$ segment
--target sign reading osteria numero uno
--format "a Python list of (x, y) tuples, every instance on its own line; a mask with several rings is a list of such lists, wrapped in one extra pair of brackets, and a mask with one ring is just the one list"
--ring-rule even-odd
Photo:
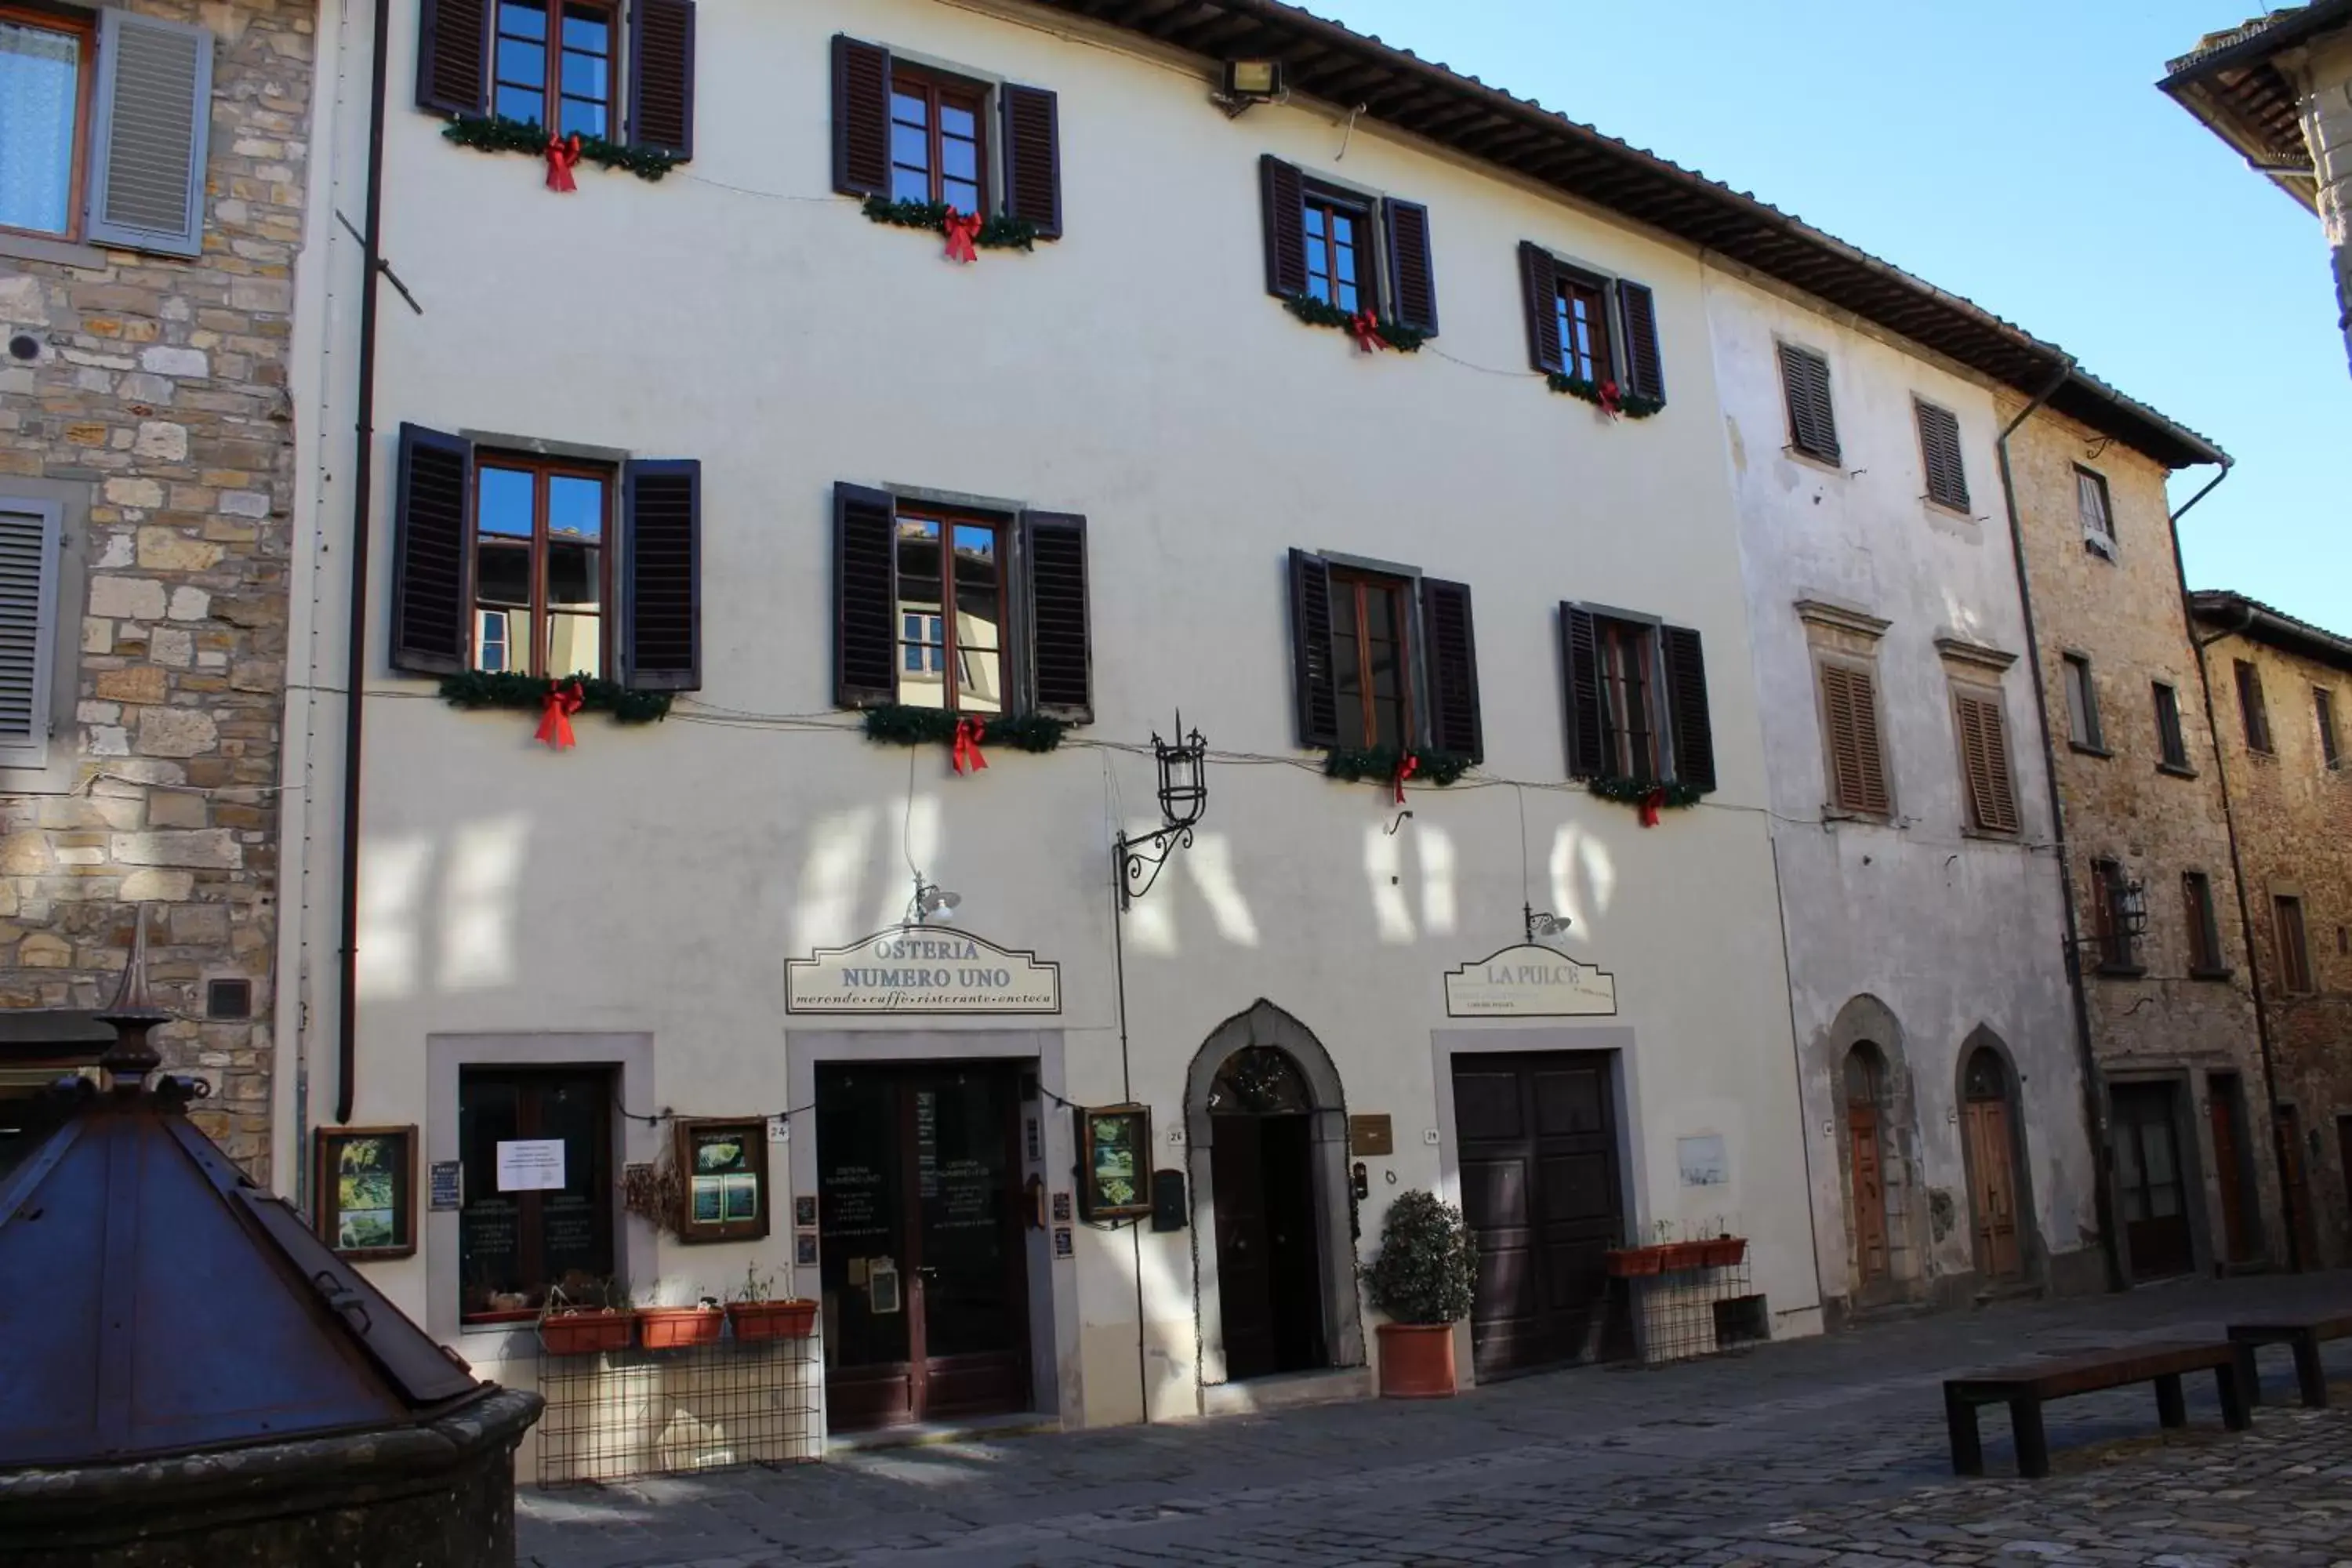
[(1488, 958), (1448, 971), (1444, 978), (1447, 1015), (1459, 1017), (1613, 1016), (1617, 1010), (1614, 976), (1547, 947), (1523, 943), (1502, 950)]
[(933, 927), (903, 927), (877, 933), (846, 948), (817, 951), (811, 958), (787, 961), (787, 1007), (791, 1012), (840, 1014), (1055, 1014), (1060, 1011), (1058, 963), (1038, 960), (1032, 952), (1004, 949), (968, 933)]

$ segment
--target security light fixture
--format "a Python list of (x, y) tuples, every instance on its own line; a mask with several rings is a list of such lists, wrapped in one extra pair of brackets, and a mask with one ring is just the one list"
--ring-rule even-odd
[(1206, 801), (1205, 742), (1196, 727), (1187, 737), (1178, 710), (1174, 742), (1164, 741), (1154, 731), (1152, 742), (1158, 776), (1157, 794), (1164, 826), (1150, 833), (1131, 837), (1122, 833), (1115, 838), (1114, 848), (1120, 866), (1119, 895), (1121, 910), (1128, 908), (1135, 896), (1148, 892), (1174, 849), (1192, 844), (1192, 827), (1204, 816)]
[(1282, 100), (1286, 96), (1282, 61), (1276, 58), (1246, 58), (1225, 61), (1222, 90), (1212, 95), (1212, 100), (1223, 109), (1229, 118), (1236, 118), (1255, 103)]

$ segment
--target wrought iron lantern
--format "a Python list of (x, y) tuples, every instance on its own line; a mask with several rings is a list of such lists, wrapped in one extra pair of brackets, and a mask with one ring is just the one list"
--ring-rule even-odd
[(1204, 816), (1208, 794), (1205, 769), (1205, 742), (1197, 728), (1186, 735), (1178, 711), (1174, 742), (1164, 741), (1156, 731), (1151, 736), (1158, 777), (1157, 793), (1163, 826), (1151, 833), (1137, 836), (1118, 835), (1114, 845), (1120, 869), (1119, 890), (1121, 910), (1129, 908), (1134, 897), (1148, 893), (1172, 851), (1192, 843), (1192, 828)]

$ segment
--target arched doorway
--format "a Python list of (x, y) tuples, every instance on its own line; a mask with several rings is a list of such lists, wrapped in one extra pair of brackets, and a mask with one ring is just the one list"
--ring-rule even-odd
[(2016, 1147), (2013, 1136), (2011, 1079), (2006, 1063), (1992, 1047), (1979, 1043), (1967, 1052), (1963, 1078), (1963, 1133), (1970, 1179), (1977, 1261), (1979, 1270), (1994, 1279), (2014, 1279), (2023, 1275), (2023, 1251), (2020, 1237)]
[(1876, 1044), (1863, 1040), (1847, 1053), (1843, 1070), (1846, 1122), (1850, 1147), (1850, 1197), (1853, 1217), (1853, 1257), (1858, 1286), (1865, 1289), (1888, 1279), (1890, 1269), (1885, 1169), (1884, 1118), (1886, 1103), (1886, 1063)]

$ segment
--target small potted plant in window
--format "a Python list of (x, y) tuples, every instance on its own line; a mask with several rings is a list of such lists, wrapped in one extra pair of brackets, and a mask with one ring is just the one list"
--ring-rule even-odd
[(1424, 1191), (1410, 1189), (1392, 1201), (1384, 1221), (1380, 1252), (1364, 1274), (1371, 1302), (1392, 1321), (1378, 1325), (1381, 1394), (1384, 1397), (1418, 1398), (1452, 1396), (1456, 1391), (1454, 1325), (1470, 1313), (1475, 1298), (1477, 1247), (1459, 1209)]
[(671, 1307), (653, 1306), (638, 1310), (642, 1345), (648, 1350), (683, 1349), (712, 1343), (719, 1340), (726, 1317), (716, 1296), (699, 1295), (694, 1305)]
[(550, 1355), (573, 1355), (621, 1350), (631, 1345), (638, 1315), (631, 1309), (625, 1292), (611, 1279), (590, 1279), (576, 1275), (549, 1288), (538, 1323), (538, 1334), (544, 1352)]
[(747, 1265), (744, 1280), (725, 1311), (736, 1340), (745, 1342), (788, 1338), (806, 1338), (812, 1333), (818, 1303), (805, 1299), (781, 1298), (776, 1295), (777, 1276), (759, 1273), (754, 1265)]

